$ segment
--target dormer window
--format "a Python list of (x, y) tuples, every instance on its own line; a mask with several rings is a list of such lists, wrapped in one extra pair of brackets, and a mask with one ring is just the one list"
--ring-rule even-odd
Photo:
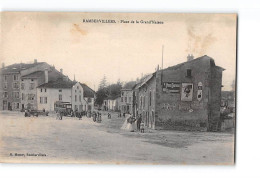
[(189, 77), (190, 79), (191, 75), (191, 71), (192, 73), (191, 69), (187, 69), (186, 72), (186, 77)]

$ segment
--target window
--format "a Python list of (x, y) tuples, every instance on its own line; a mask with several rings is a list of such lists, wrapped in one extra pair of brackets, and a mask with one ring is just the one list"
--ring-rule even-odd
[(121, 97), (121, 102), (123, 102), (123, 97)]
[(121, 96), (124, 96), (124, 92), (121, 92)]
[(40, 92), (42, 92), (42, 88), (41, 87)]
[(13, 79), (14, 81), (18, 81), (18, 75), (13, 75)]
[(4, 92), (4, 98), (7, 98), (8, 96), (8, 92)]
[(129, 103), (131, 103), (131, 99), (132, 100), (130, 96), (129, 98)]
[(127, 104), (127, 97), (125, 97), (125, 101)]
[(90, 103), (92, 101), (91, 98), (88, 98), (88, 102)]
[(43, 104), (47, 104), (47, 97), (40, 97), (40, 103)]
[(28, 100), (34, 100), (35, 95), (33, 94), (28, 94)]
[(45, 92), (47, 92), (47, 89), (45, 87)]
[(22, 93), (22, 97), (21, 95), (22, 100), (24, 100), (24, 93)]
[(149, 103), (150, 101), (149, 105), (151, 106), (152, 101), (151, 103), (152, 99), (152, 92), (150, 90), (149, 97)]
[(62, 92), (62, 89), (59, 89), (59, 92)]
[(16, 82), (13, 83), (13, 88), (15, 89), (19, 89), (18, 83)]
[(187, 77), (191, 77), (191, 69), (187, 69), (186, 76)]
[(24, 90), (25, 88), (25, 84), (23, 83), (21, 83), (21, 89)]
[(59, 94), (59, 101), (62, 101), (62, 94)]
[(143, 98), (143, 108), (145, 108), (145, 95)]
[(34, 79), (31, 79), (31, 81), (34, 81)]
[(4, 85), (4, 89), (7, 89), (7, 82), (5, 82)]
[(4, 81), (7, 81), (7, 75), (4, 76)]
[(13, 97), (15, 98), (19, 98), (19, 92), (13, 92)]
[(30, 89), (29, 87), (30, 90), (34, 89), (35, 84), (34, 83), (30, 83)]
[(79, 95), (79, 100), (81, 103), (81, 95)]
[(75, 95), (75, 102), (77, 102), (77, 95)]
[(77, 86), (77, 89), (79, 89), (79, 86)]

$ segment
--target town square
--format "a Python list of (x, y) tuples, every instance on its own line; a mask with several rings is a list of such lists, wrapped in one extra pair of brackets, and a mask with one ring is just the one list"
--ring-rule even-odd
[[(2, 162), (23, 163), (79, 163), (112, 164), (172, 164), (215, 165), (233, 165), (235, 161), (236, 94), (236, 14), (166, 14), (74, 13), (39, 13), (5, 12), (3, 16), (4, 49), (0, 72), (0, 146), (0, 158)], [(113, 23), (102, 23), (102, 19), (114, 19)], [(45, 24), (50, 33), (40, 27)], [(140, 23), (122, 23), (140, 21)], [(84, 19), (95, 19), (88, 22)], [(12, 39), (13, 43), (9, 43), (8, 39)], [(61, 18), (67, 19), (60, 23)], [(28, 45), (32, 48), (22, 48)], [(22, 35), (17, 34), (18, 30)]]

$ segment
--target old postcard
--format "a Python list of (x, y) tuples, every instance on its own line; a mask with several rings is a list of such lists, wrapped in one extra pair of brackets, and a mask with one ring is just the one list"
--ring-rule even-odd
[(235, 160), (236, 62), (237, 14), (146, 13), (96, 13), (70, 12), (1, 12), (0, 124), (0, 162), (9, 163), (84, 163), (107, 164), (179, 164), (206, 165), (233, 165)]

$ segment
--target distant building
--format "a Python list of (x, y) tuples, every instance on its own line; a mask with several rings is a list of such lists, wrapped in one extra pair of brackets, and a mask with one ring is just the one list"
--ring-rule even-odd
[(230, 110), (230, 112), (235, 112), (235, 91), (222, 91), (221, 94), (221, 107), (224, 107)]
[[(21, 88), (23, 88), (21, 81), (21, 77), (37, 71), (43, 71), (46, 67), (48, 70), (51, 66), (44, 62), (38, 62), (35, 58), (34, 63), (27, 64), (23, 63), (14, 64), (7, 66), (5, 66), (3, 62), (2, 67), (0, 70), (0, 110), (17, 110), (17, 111), (22, 109), (21, 100), (22, 97), (21, 92)], [(32, 99), (34, 98), (29, 98)]]
[(133, 111), (133, 90), (131, 89), (121, 89), (121, 97), (119, 109), (122, 113), (131, 113), (132, 115)]
[(49, 68), (45, 68), (44, 70), (40, 71), (36, 71), (26, 75), (21, 76), (21, 107), (22, 109), (26, 108), (37, 109), (37, 96), (36, 98), (37, 86), (38, 86), (42, 84), (47, 83), (50, 81), (56, 81), (57, 79), (64, 80), (62, 79), (66, 77), (62, 74), (62, 69), (60, 72), (55, 69), (56, 68), (51, 67)]
[(121, 98), (120, 96), (110, 96), (106, 98), (105, 98), (103, 102), (103, 106), (102, 104), (104, 110), (109, 111), (119, 111), (119, 105)]
[(86, 105), (84, 109), (86, 111), (93, 111), (94, 109), (94, 105), (96, 97), (96, 94), (94, 90), (93, 90), (85, 84), (81, 83), (80, 83), (83, 89), (83, 95), (85, 102), (86, 100)]
[(134, 86), (133, 91), (133, 109), (134, 115), (141, 114), (146, 126), (155, 129), (165, 129), (188, 130), (207, 130), (214, 131), (220, 129), (220, 110), (221, 98), (222, 76), (223, 68), (216, 66), (214, 61), (211, 57), (203, 56), (196, 59), (189, 55), (188, 57), (188, 61), (162, 70), (158, 70), (152, 74), (147, 76)]
[(42, 110), (44, 109), (50, 111), (54, 111), (54, 106), (55, 102), (59, 101), (62, 102), (67, 102), (71, 104), (72, 106), (72, 110), (82, 112), (80, 111), (85, 111), (86, 107), (86, 101), (84, 100), (83, 93), (83, 89), (79, 82), (63, 80), (56, 80), (58, 81), (53, 81), (46, 83), (43, 84), (37, 87), (37, 96), (38, 110)]

